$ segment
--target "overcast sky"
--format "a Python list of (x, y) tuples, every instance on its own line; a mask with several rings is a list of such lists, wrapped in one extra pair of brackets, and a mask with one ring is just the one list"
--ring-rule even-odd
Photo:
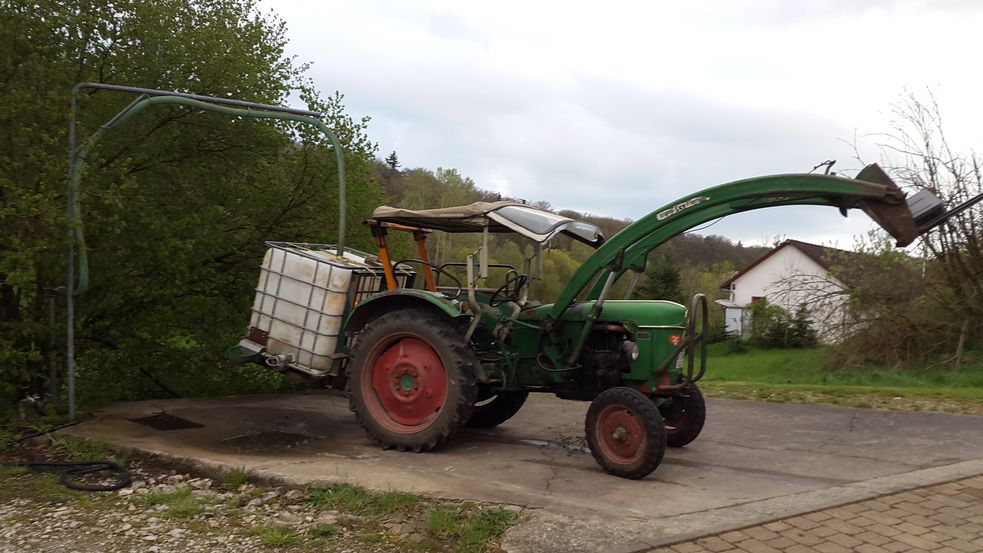
[[(890, 131), (892, 105), (908, 90), (921, 93), (930, 87), (941, 105), (952, 140), (967, 149), (981, 142), (980, 69), (983, 1), (900, 1), (884, 0), (601, 2), (321, 1), (264, 0), (263, 6), (276, 12), (288, 24), (291, 54), (312, 65), (310, 74), (322, 92), (342, 91), (351, 116), (371, 116), (369, 133), (382, 158), (395, 149), (404, 167), (454, 167), (482, 187), (525, 199), (617, 218), (636, 218), (695, 190), (750, 176), (807, 171), (822, 160), (837, 159), (837, 170), (860, 169), (848, 144), (856, 138), (866, 161), (879, 161), (874, 134)], [(758, 211), (728, 218), (705, 231), (748, 243), (770, 243), (777, 235), (846, 247), (871, 225), (860, 211), (844, 221), (834, 209), (796, 207)]]

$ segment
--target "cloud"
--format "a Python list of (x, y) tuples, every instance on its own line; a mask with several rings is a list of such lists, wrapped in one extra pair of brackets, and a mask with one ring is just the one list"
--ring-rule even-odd
[[(980, 78), (969, 67), (967, 55), (976, 51), (976, 29), (983, 25), (983, 8), (970, 1), (839, 0), (799, 3), (760, 1), (658, 3), (624, 2), (523, 3), (395, 2), (269, 3), (288, 23), (292, 54), (314, 63), (311, 75), (323, 91), (342, 90), (352, 115), (372, 117), (369, 131), (383, 155), (395, 149), (406, 166), (455, 167), (480, 185), (510, 195), (608, 216), (636, 218), (697, 189), (760, 174), (806, 171), (825, 159), (839, 159), (838, 167), (858, 167), (847, 144), (859, 130), (860, 146), (869, 155), (872, 143), (862, 133), (889, 130), (890, 104), (907, 88), (933, 87), (942, 103), (965, 117), (953, 118), (953, 135), (972, 141), (983, 137), (975, 122), (983, 112), (975, 97)], [(707, 229), (735, 239), (761, 241), (782, 234), (814, 241), (846, 243), (867, 227), (862, 215), (844, 223), (833, 210), (797, 208), (741, 215)]]

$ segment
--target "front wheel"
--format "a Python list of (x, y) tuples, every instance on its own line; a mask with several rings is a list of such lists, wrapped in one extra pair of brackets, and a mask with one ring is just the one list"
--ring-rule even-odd
[(594, 400), (588, 409), (585, 426), (587, 441), (593, 457), (604, 470), (616, 476), (633, 479), (643, 478), (652, 472), (662, 461), (666, 446), (666, 433), (662, 417), (652, 401), (638, 390), (625, 387), (614, 387), (601, 392)]
[(695, 383), (684, 388), (666, 404), (660, 410), (663, 417), (667, 435), (667, 444), (671, 447), (682, 447), (694, 441), (700, 434), (704, 426), (706, 415), (706, 409), (704, 397)]
[(369, 437), (384, 447), (402, 450), (425, 451), (439, 447), (451, 438), (470, 416), (475, 398), (477, 361), (464, 340), (463, 333), (444, 318), (434, 313), (415, 309), (405, 309), (390, 312), (371, 322), (359, 334), (351, 352), (350, 375), (350, 408)]

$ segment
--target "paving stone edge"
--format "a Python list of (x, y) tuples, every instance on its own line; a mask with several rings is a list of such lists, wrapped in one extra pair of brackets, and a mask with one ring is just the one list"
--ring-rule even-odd
[(726, 532), (756, 526), (774, 521), (915, 489), (963, 479), (983, 474), (983, 459), (975, 459), (957, 463), (880, 477), (822, 490), (816, 490), (716, 509), (674, 516), (653, 521), (653, 534), (663, 530), (663, 536), (656, 538), (648, 536), (641, 540), (604, 550), (598, 553), (643, 553), (655, 549)]

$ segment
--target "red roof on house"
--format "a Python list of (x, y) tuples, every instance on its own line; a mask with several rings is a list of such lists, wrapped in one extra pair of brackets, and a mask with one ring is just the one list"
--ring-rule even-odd
[(835, 248), (813, 244), (797, 240), (787, 239), (782, 243), (742, 269), (733, 275), (721, 285), (721, 289), (729, 289), (731, 284), (743, 275), (782, 249), (788, 246), (793, 246), (799, 250), (822, 267), (829, 270), (831, 265), (831, 254), (836, 253), (844, 253), (848, 254), (853, 253)]

